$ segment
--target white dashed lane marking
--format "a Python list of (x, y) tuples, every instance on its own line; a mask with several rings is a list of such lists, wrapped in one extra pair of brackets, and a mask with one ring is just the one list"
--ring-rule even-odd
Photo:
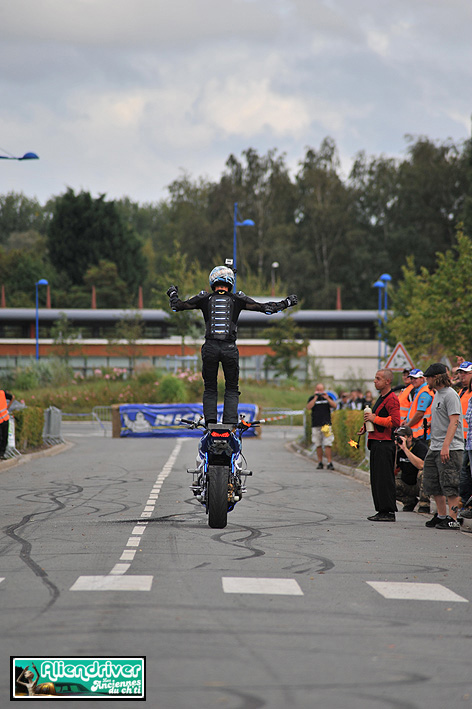
[(281, 595), (304, 595), (298, 583), (293, 579), (280, 578), (222, 577), (223, 589), (225, 593), (252, 594)]
[[(151, 591), (153, 576), (125, 576), (135, 557), (137, 548), (142, 542), (142, 538), (149, 522), (139, 521), (134, 527), (120, 558), (120, 562), (130, 562), (128, 563), (116, 563), (108, 575), (96, 576), (80, 576), (70, 589), (74, 591), (104, 591), (108, 590), (139, 591)], [(179, 440), (156, 480), (140, 518), (149, 518), (153, 513), (163, 483), (172, 470), (182, 445), (182, 440)]]
[(469, 601), (440, 584), (430, 583), (387, 582), (368, 582), (368, 585), (388, 599), (409, 600), (430, 601), (464, 602), (468, 603)]

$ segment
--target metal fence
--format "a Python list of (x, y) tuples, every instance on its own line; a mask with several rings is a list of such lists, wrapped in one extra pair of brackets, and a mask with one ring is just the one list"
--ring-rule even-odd
[(53, 406), (51, 406), (44, 411), (44, 417), (43, 438), (44, 442), (50, 445), (58, 444), (64, 442), (62, 434), (62, 414), (61, 410)]

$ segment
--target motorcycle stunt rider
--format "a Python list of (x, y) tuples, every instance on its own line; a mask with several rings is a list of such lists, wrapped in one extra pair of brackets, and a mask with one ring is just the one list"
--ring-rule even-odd
[(185, 301), (179, 300), (177, 287), (173, 285), (167, 291), (172, 311), (198, 309), (202, 311), (205, 323), (205, 341), (201, 349), (202, 363), (202, 376), (204, 381), (203, 410), (206, 425), (217, 422), (217, 380), (219, 363), (222, 363), (225, 380), (223, 423), (238, 423), (239, 379), (239, 352), (236, 345), (237, 329), (237, 321), (242, 310), (262, 312), (270, 315), (297, 304), (298, 300), (297, 295), (291, 295), (279, 302), (258, 303), (242, 292), (232, 293), (234, 282), (234, 271), (226, 266), (216, 266), (208, 276), (212, 292), (203, 291)]

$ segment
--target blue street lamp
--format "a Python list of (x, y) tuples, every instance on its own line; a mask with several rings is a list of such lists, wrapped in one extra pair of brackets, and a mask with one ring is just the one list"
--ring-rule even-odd
[(388, 318), (388, 285), (392, 278), (388, 273), (385, 273), (380, 276), (379, 280), (384, 284), (384, 328), (385, 326), (384, 335), (384, 353), (385, 359), (387, 356), (387, 339), (386, 326)]
[(0, 159), (13, 160), (30, 160), (39, 159), (39, 157), (36, 153), (32, 152), (28, 152), (23, 155), (24, 156), (18, 157), (11, 155), (0, 155)]
[(237, 260), (236, 262), (237, 254), (237, 227), (244, 226), (255, 226), (255, 222), (251, 219), (247, 219), (243, 221), (238, 221), (238, 203), (234, 203), (233, 230), (233, 269), (235, 273), (234, 282), (234, 292), (236, 292), (236, 274)]
[(380, 370), (381, 362), (381, 351), (382, 329), (382, 320), (381, 316), (382, 302), (382, 290), (385, 286), (383, 281), (379, 279), (372, 286), (378, 289), (378, 367)]
[(45, 279), (41, 279), (35, 283), (36, 291), (36, 360), (39, 360), (39, 314), (38, 293), (38, 286), (43, 285), (48, 285), (48, 281)]

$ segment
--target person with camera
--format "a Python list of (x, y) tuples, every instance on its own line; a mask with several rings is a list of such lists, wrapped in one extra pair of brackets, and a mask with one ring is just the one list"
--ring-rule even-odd
[(318, 464), (317, 469), (323, 469), (323, 447), (328, 462), (327, 467), (328, 470), (334, 470), (332, 459), (332, 445), (334, 441), (331, 425), (331, 409), (336, 409), (337, 404), (326, 392), (323, 383), (319, 383), (315, 386), (314, 393), (307, 401), (306, 409), (311, 412), (313, 438), (318, 460)]
[[(395, 437), (398, 473), (395, 480), (396, 492), (396, 498), (403, 503), (403, 507), (402, 511), (413, 511), (421, 495), (421, 483), (424, 460), (428, 451), (428, 447), (422, 440), (414, 438), (412, 429), (409, 426), (403, 425), (395, 430)], [(426, 501), (429, 506), (429, 500)]]

